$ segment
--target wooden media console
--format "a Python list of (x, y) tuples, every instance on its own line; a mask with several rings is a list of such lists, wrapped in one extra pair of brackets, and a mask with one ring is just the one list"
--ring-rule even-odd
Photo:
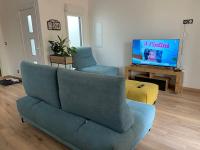
[(164, 81), (166, 81), (166, 85), (165, 89), (167, 90), (168, 86), (169, 86), (170, 78), (169, 76), (174, 76), (175, 78), (175, 84), (174, 82), (175, 87), (174, 90), (176, 94), (178, 94), (182, 92), (183, 86), (183, 75), (184, 75), (183, 71), (171, 69), (170, 68), (158, 67), (149, 66), (135, 65), (130, 65), (125, 68), (125, 75), (126, 79), (131, 79), (131, 75), (134, 73), (139, 73), (139, 75), (133, 75), (134, 77), (132, 78), (138, 77), (146, 79), (146, 82), (149, 79)]

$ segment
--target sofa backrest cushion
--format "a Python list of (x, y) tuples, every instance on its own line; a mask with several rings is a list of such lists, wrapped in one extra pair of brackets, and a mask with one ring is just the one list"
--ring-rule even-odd
[(54, 106), (58, 108), (60, 108), (59, 94), (58, 90), (57, 73), (57, 68), (53, 68), (48, 66), (40, 65), (38, 65), (26, 62), (22, 62), (21, 65), (21, 71), (23, 83), (25, 90), (28, 96), (34, 97), (42, 100), (49, 104)]
[(94, 58), (92, 53), (92, 49), (89, 47), (84, 47), (82, 48), (78, 48), (77, 51), (77, 55), (76, 53), (73, 57), (73, 67), (77, 69), (77, 70), (87, 67), (91, 66), (96, 65), (96, 62)]
[(72, 113), (93, 121), (103, 125), (116, 131), (121, 133), (128, 130), (133, 124), (134, 118), (130, 111), (128, 106), (125, 101), (125, 82), (124, 78), (120, 77), (115, 77), (99, 75), (75, 71), (66, 70), (62, 69), (58, 69), (58, 74), (59, 92), (61, 104), (61, 110)]

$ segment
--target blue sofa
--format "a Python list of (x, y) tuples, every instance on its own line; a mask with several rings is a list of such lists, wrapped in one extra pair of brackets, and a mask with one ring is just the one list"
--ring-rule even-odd
[(109, 66), (98, 65), (96, 61), (93, 56), (92, 51), (90, 47), (82, 47), (84, 48), (79, 48), (77, 49), (77, 53), (74, 57), (73, 55), (73, 64), (72, 66), (77, 69), (76, 70), (85, 72), (94, 73), (100, 74), (107, 75), (115, 76), (119, 74), (119, 68), (115, 67)]
[(132, 150), (145, 136), (148, 133), (152, 126), (155, 114), (155, 107), (153, 106), (140, 103), (128, 100), (125, 100), (125, 81), (123, 77), (90, 74), (82, 72), (68, 70), (48, 67), (50, 66), (37, 65), (25, 62), (22, 62), (21, 69), (23, 83), (27, 96), (24, 97), (17, 101), (17, 107), (22, 120), (38, 128), (53, 137), (73, 150)]

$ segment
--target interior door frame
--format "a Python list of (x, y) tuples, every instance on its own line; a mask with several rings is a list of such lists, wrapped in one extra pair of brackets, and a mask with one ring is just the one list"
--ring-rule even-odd
[(28, 4), (27, 3), (25, 7), (19, 10), (19, 15), (21, 30), (21, 37), (23, 48), (23, 55), (25, 56), (23, 56), (25, 60), (27, 59), (26, 44), (24, 40), (25, 38), (24, 39), (24, 34), (22, 20), (21, 12), (29, 9), (34, 9), (34, 14), (36, 18), (36, 24), (37, 24), (35, 29), (36, 29), (38, 42), (38, 46), (39, 52), (38, 54), (40, 58), (40, 63), (44, 64), (45, 60), (44, 62), (44, 54), (42, 40), (41, 26), (39, 16), (38, 5), (36, 0), (33, 2)]

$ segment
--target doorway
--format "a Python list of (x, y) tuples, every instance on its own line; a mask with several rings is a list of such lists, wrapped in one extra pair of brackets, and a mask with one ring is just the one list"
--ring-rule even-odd
[(20, 11), (21, 24), (22, 32), (23, 41), (25, 57), (25, 60), (35, 63), (35, 64), (42, 63), (40, 47), (39, 41), (39, 37), (38, 26), (35, 7), (31, 7), (27, 9), (25, 9)]
[(79, 47), (81, 47), (83, 44), (82, 27), (82, 21), (80, 16), (72, 16), (68, 15), (67, 18), (68, 35), (69, 36), (70, 46)]

